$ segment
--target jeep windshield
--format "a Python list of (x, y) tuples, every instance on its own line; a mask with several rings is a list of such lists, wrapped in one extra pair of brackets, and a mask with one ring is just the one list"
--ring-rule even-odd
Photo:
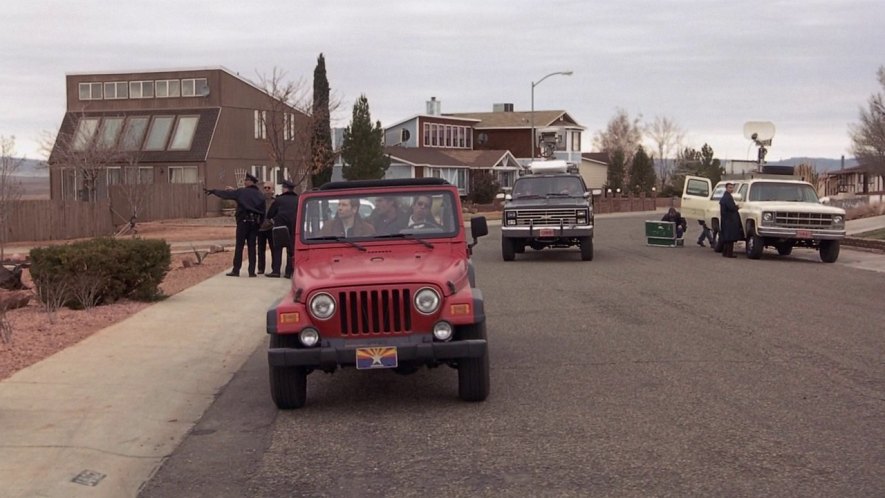
[[(453, 210), (457, 204), (451, 191), (429, 190), (425, 191), (386, 189), (382, 192), (363, 193), (358, 195), (345, 191), (331, 191), (322, 195), (311, 194), (302, 204), (303, 215), (301, 219), (301, 240), (306, 243), (354, 242), (387, 241), (400, 239), (411, 240), (456, 236), (461, 227), (455, 224), (456, 214)], [(429, 245), (421, 240), (424, 245)]]
[(778, 182), (756, 182), (751, 185), (749, 192), (748, 200), (753, 201), (797, 202), (808, 203), (819, 203), (818, 197), (812, 186), (800, 183)]
[(511, 194), (513, 199), (541, 198), (551, 196), (574, 197), (582, 197), (584, 192), (584, 186), (580, 178), (573, 176), (549, 176), (545, 177), (524, 177), (517, 180), (514, 186)]

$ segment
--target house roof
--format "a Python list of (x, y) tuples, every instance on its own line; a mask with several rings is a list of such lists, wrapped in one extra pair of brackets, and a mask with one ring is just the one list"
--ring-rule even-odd
[(604, 152), (582, 152), (581, 156), (583, 160), (587, 160), (604, 164), (608, 164), (610, 159), (608, 153)]
[(868, 172), (868, 169), (862, 165), (859, 165), (848, 168), (835, 170), (830, 171), (825, 174), (828, 176), (836, 176)]
[[(479, 120), (474, 129), (530, 128), (532, 124), (532, 112), (528, 111), (518, 112), (488, 112), (443, 114), (442, 116), (473, 119)], [(555, 126), (564, 126), (581, 129), (586, 129), (577, 123), (566, 111), (560, 110), (545, 111), (537, 109), (534, 113), (534, 122), (535, 128), (539, 128)]]
[(491, 168), (497, 166), (503, 161), (512, 162), (514, 166), (518, 164), (510, 152), (506, 150), (468, 150), (425, 148), (414, 148), (389, 146), (384, 148), (384, 152), (395, 159), (408, 164), (419, 166), (452, 167), (483, 168)]
[[(182, 151), (139, 151), (138, 162), (147, 163), (178, 162), (201, 162), (206, 160), (211, 142), (218, 120), (220, 108), (214, 108), (141, 110), (94, 112), (67, 112), (64, 117), (59, 132), (59, 136), (73, 137), (78, 122), (81, 117), (116, 117), (139, 116), (151, 117), (157, 115), (178, 115), (199, 116), (190, 149)], [(56, 141), (49, 162), (53, 163), (53, 158), (57, 153), (57, 149), (63, 145)]]

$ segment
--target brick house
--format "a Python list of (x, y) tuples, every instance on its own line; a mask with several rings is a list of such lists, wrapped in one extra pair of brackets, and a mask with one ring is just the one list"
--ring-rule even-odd
[(821, 182), (824, 190), (823, 195), (830, 196), (835, 196), (841, 194), (868, 195), (880, 195), (885, 194), (885, 186), (881, 177), (878, 175), (868, 172), (866, 167), (859, 165), (853, 167), (830, 171), (824, 175)]
[[(222, 67), (127, 72), (71, 73), (66, 75), (66, 111), (49, 161), (52, 199), (70, 200), (83, 199), (84, 176), (77, 168), (66, 167), (65, 154), (86, 153), (89, 149), (113, 150), (116, 154), (103, 165), (94, 185), (94, 195), (98, 198), (107, 197), (108, 187), (117, 184), (200, 184), (212, 189), (241, 184), (243, 172), (249, 171), (261, 180), (278, 184), (285, 178), (293, 178), (294, 171), (303, 167), (295, 157), (296, 142), (306, 128), (308, 118), (303, 112), (275, 100), (259, 86)], [(270, 133), (277, 133), (278, 139), (292, 142), (293, 157), (287, 156), (286, 166), (281, 168), (272, 163), (269, 144)], [(206, 197), (204, 212), (218, 212), (221, 205), (216, 197)]]

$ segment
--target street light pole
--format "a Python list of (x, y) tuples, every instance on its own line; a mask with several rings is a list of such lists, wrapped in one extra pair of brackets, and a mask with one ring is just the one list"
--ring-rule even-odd
[(573, 71), (569, 70), (567, 71), (560, 71), (551, 73), (544, 76), (536, 82), (531, 82), (531, 111), (530, 115), (531, 123), (531, 156), (530, 161), (534, 161), (535, 155), (535, 144), (536, 140), (535, 136), (534, 113), (534, 88), (549, 77), (556, 75), (572, 76)]

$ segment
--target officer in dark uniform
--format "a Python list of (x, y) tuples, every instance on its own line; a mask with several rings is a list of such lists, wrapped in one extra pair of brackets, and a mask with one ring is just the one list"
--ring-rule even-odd
[(248, 269), (249, 277), (256, 277), (256, 246), (258, 230), (264, 218), (265, 208), (265, 200), (263, 195), (256, 185), (258, 181), (256, 177), (247, 173), (244, 180), (245, 187), (236, 189), (229, 188), (224, 190), (218, 189), (205, 189), (206, 193), (218, 196), (223, 199), (236, 200), (236, 207), (235, 218), (237, 222), (236, 233), (236, 243), (232, 269), (226, 276), (238, 276), (242, 265), (243, 251), (243, 245), (247, 247), (249, 263)]
[[(287, 229), (285, 240), (287, 244), (280, 244), (276, 239), (271, 246), (272, 261), (271, 269), (272, 271), (265, 276), (271, 278), (279, 278), (282, 260), (282, 253), (284, 246), (286, 250), (286, 257), (285, 278), (291, 278), (294, 265), (294, 233), (298, 204), (298, 196), (294, 191), (295, 185), (289, 180), (282, 181), (283, 191), (273, 202), (268, 211), (268, 218), (274, 220), (274, 232), (282, 231), (283, 227)], [(279, 238), (275, 234), (274, 239)]]
[[(266, 216), (259, 230), (257, 241), (257, 273), (261, 274), (265, 273), (266, 265), (266, 252), (268, 248), (272, 248), (271, 230), (273, 227), (270, 221), (272, 217)], [(274, 187), (272, 183), (268, 181), (263, 184), (263, 195), (265, 199), (266, 213), (270, 207), (274, 199)]]

